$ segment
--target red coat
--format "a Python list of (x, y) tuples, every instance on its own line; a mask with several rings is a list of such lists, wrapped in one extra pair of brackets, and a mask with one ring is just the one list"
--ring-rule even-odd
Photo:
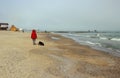
[(32, 39), (36, 39), (37, 37), (36, 31), (34, 30), (32, 30), (31, 37)]

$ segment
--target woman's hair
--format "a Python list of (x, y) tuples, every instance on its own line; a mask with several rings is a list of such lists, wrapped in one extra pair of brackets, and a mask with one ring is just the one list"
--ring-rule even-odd
[(32, 31), (36, 31), (34, 28)]

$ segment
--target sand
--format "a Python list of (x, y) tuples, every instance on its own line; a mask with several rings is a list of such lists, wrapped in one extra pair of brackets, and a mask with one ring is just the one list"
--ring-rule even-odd
[(54, 34), (48, 33), (38, 33), (38, 38), (36, 42), (38, 43), (40, 41), (44, 42), (46, 46), (32, 45), (32, 41), (30, 37), (30, 33), (26, 32), (24, 33), (20, 32), (4, 31), (0, 31), (0, 78), (119, 78), (120, 76), (120, 58), (111, 55), (101, 51), (95, 50), (87, 46), (84, 46), (77, 43), (70, 39), (62, 37), (62, 36)]

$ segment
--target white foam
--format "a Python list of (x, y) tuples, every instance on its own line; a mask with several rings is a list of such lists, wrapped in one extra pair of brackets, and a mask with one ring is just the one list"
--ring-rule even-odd
[(105, 37), (100, 37), (100, 39), (107, 40), (107, 38)]
[(110, 40), (119, 41), (120, 41), (120, 38), (113, 38)]
[(88, 41), (85, 42), (92, 45), (95, 45), (95, 43)]
[(56, 37), (51, 37), (52, 39), (56, 40), (60, 39)]

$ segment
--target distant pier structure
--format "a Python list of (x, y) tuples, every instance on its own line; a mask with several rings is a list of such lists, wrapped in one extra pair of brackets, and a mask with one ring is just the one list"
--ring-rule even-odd
[(10, 24), (7, 23), (0, 23), (0, 30), (7, 30), (8, 29), (8, 25)]

